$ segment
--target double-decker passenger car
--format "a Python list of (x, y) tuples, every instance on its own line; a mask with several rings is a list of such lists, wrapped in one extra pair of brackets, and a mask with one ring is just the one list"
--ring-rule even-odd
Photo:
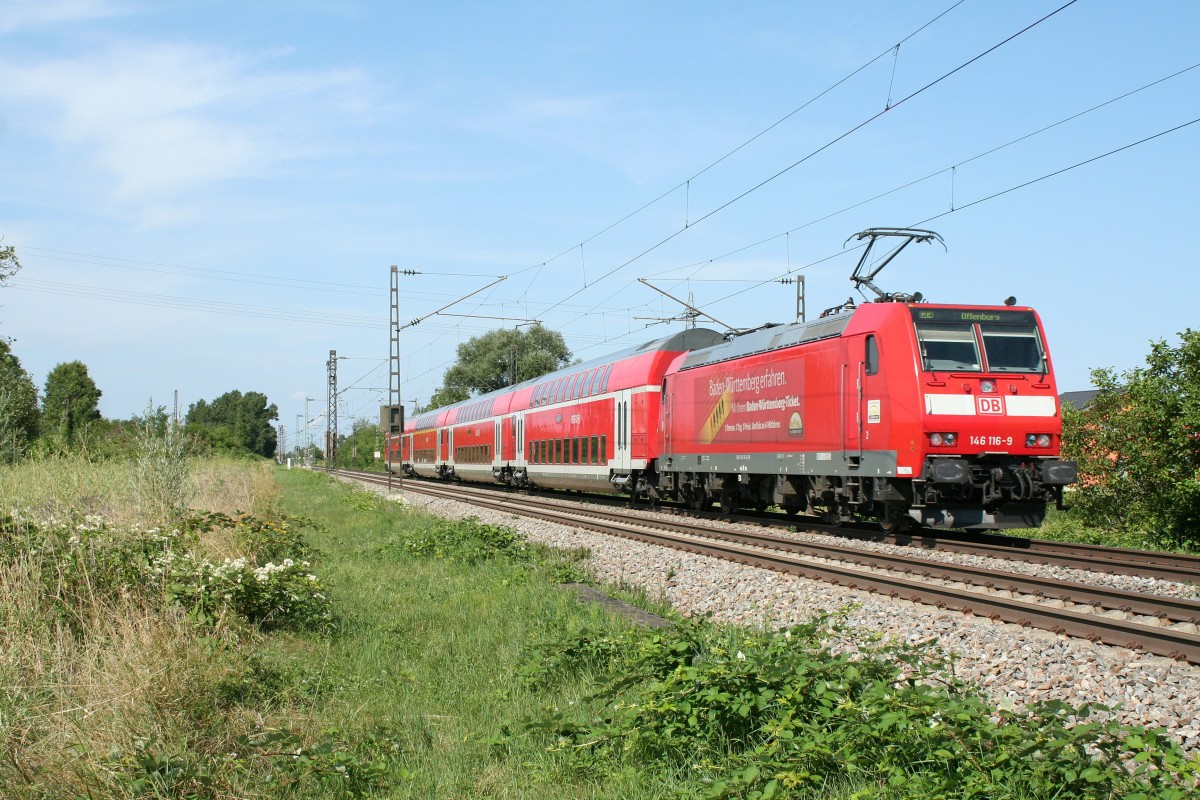
[[(402, 434), (389, 440), (389, 468), (412, 475), (474, 481), (502, 482), (509, 485), (632, 493), (638, 479), (651, 472), (658, 457), (660, 396), (665, 372), (687, 353), (725, 340), (719, 333), (704, 329), (691, 329), (589, 362), (573, 366), (482, 396), (408, 419)], [(651, 487), (643, 485), (638, 495), (646, 496)]]

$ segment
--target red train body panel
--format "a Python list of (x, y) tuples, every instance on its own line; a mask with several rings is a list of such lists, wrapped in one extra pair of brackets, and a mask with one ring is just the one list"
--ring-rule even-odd
[(550, 487), (623, 492), (639, 498), (675, 497), (701, 510), (718, 501), (724, 510), (777, 504), (789, 511), (811, 510), (835, 521), (872, 516), (888, 527), (915, 521), (929, 526), (1020, 527), (1039, 525), (1048, 502), (1061, 502), (1061, 487), (1075, 480), (1074, 464), (1058, 460), (1061, 425), (1052, 365), (1040, 319), (1032, 309), (882, 302), (865, 304), (812, 323), (774, 326), (727, 339), (710, 330), (692, 330), (409, 420), (399, 445), (390, 441), (391, 467), (412, 474)]

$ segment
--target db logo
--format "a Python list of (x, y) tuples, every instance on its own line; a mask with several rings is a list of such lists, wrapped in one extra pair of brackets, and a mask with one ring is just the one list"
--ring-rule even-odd
[(1003, 399), (999, 397), (990, 397), (978, 396), (977, 401), (978, 414), (987, 415), (1004, 415)]

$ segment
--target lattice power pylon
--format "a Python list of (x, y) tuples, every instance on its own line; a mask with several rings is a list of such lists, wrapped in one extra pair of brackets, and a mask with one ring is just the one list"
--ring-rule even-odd
[(338, 433), (337, 428), (337, 358), (335, 350), (330, 350), (329, 359), (327, 363), (328, 373), (328, 387), (327, 426), (325, 456), (327, 465), (332, 465), (336, 462)]

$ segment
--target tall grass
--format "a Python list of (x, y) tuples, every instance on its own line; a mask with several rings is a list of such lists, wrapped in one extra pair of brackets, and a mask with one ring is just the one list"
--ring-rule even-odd
[(260, 513), (271, 508), (278, 493), (270, 465), (265, 462), (225, 457), (186, 459), (186, 464), (174, 470), (186, 474), (186, 480), (171, 479), (151, 487), (142, 476), (146, 467), (139, 458), (126, 462), (89, 462), (61, 456), (52, 456), (15, 465), (0, 465), (0, 519), (17, 511), (19, 515), (41, 520), (94, 516), (118, 527), (166, 523), (170, 511), (188, 507), (230, 514), (238, 512)]
[[(240, 460), (187, 460), (166, 434), (131, 462), (93, 462), (55, 457), (0, 467), (0, 798), (42, 800), (169, 795), (188, 786), (233, 785), (237, 765), (214, 766), (201, 755), (210, 749), (234, 751), (237, 736), (253, 729), (214, 701), (230, 673), (245, 668), (244, 648), (256, 635), (252, 627), (232, 619), (216, 625), (196, 617), (196, 605), (178, 601), (188, 575), (180, 566), (169, 576), (158, 564), (204, 565), (204, 553), (250, 554), (226, 525), (209, 525), (179, 535), (153, 526), (180, 515), (185, 497), (214, 511), (267, 510), (278, 493), (268, 465)], [(155, 459), (165, 466), (170, 479), (147, 481), (145, 470)], [(165, 758), (176, 766), (160, 770), (152, 765)]]

